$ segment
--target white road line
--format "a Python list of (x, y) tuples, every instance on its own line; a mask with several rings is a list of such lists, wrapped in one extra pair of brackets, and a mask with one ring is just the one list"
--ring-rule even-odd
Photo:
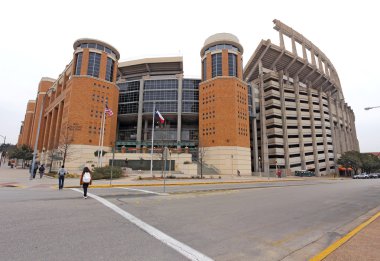
[[(214, 260), (210, 258), (187, 245), (182, 243), (160, 231), (127, 212), (123, 210), (117, 206), (103, 198), (91, 193), (87, 193), (88, 196), (93, 198), (122, 216), (126, 219), (140, 228), (155, 238), (172, 248), (178, 252), (191, 260), (206, 261), (211, 261)], [(81, 190), (74, 188), (71, 189), (80, 193), (84, 193)]]
[(127, 190), (138, 191), (147, 193), (151, 194), (162, 195), (160, 196), (166, 195), (170, 195), (167, 193), (162, 193), (145, 190), (139, 189), (128, 188), (122, 187), (118, 187), (118, 188)]

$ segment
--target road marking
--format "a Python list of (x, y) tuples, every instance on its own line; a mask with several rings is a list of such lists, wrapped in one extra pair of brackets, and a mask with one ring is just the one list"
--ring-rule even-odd
[[(114, 211), (152, 236), (172, 248), (178, 252), (191, 260), (196, 260), (209, 261), (214, 260), (210, 258), (187, 245), (178, 241), (146, 223), (110, 202), (103, 198), (91, 193), (87, 193), (88, 196), (93, 198)], [(71, 189), (80, 193), (84, 193), (81, 190), (74, 188)]]
[(354, 229), (343, 237), (335, 242), (331, 245), (315, 256), (310, 259), (309, 261), (319, 261), (324, 259), (325, 258), (339, 247), (345, 243), (368, 225), (375, 220), (380, 216), (380, 212), (379, 212), (373, 216), (365, 222), (361, 224)]
[(122, 189), (136, 191), (144, 192), (150, 194), (154, 194), (163, 196), (166, 195), (170, 195), (167, 193), (162, 193), (156, 192), (145, 190), (140, 189), (126, 188), (122, 187), (119, 189)]

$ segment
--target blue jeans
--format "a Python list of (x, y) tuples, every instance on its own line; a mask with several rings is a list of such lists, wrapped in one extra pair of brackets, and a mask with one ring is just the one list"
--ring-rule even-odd
[(59, 176), (59, 189), (62, 189), (64, 185), (64, 176)]

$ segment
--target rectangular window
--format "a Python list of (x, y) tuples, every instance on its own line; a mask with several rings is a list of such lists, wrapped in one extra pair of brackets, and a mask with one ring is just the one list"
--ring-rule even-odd
[(237, 74), (237, 56), (235, 54), (229, 53), (228, 56), (229, 72), (229, 76), (235, 76), (236, 78)]
[(101, 55), (97, 53), (90, 52), (88, 66), (87, 71), (87, 75), (95, 77), (99, 77), (100, 63)]
[(104, 78), (108, 81), (113, 82), (113, 77), (114, 65), (114, 61), (110, 58), (108, 56), (107, 61), (106, 74), (106, 78)]
[(222, 55), (221, 53), (217, 53), (212, 55), (212, 77), (221, 76), (222, 76)]
[(78, 53), (77, 55), (76, 64), (75, 75), (80, 75), (82, 62), (82, 55), (83, 55), (82, 53)]

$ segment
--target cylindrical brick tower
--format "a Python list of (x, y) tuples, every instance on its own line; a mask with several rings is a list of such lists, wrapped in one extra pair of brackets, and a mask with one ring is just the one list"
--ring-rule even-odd
[(202, 81), (199, 87), (199, 146), (203, 151), (203, 159), (205, 163), (212, 165), (219, 170), (221, 174), (231, 174), (236, 175), (238, 169), (241, 174), (251, 174), (251, 165), (249, 131), (248, 94), (247, 84), (242, 79), (242, 59), (243, 49), (237, 37), (231, 34), (225, 33), (218, 33), (207, 38), (201, 51), (202, 65)]

